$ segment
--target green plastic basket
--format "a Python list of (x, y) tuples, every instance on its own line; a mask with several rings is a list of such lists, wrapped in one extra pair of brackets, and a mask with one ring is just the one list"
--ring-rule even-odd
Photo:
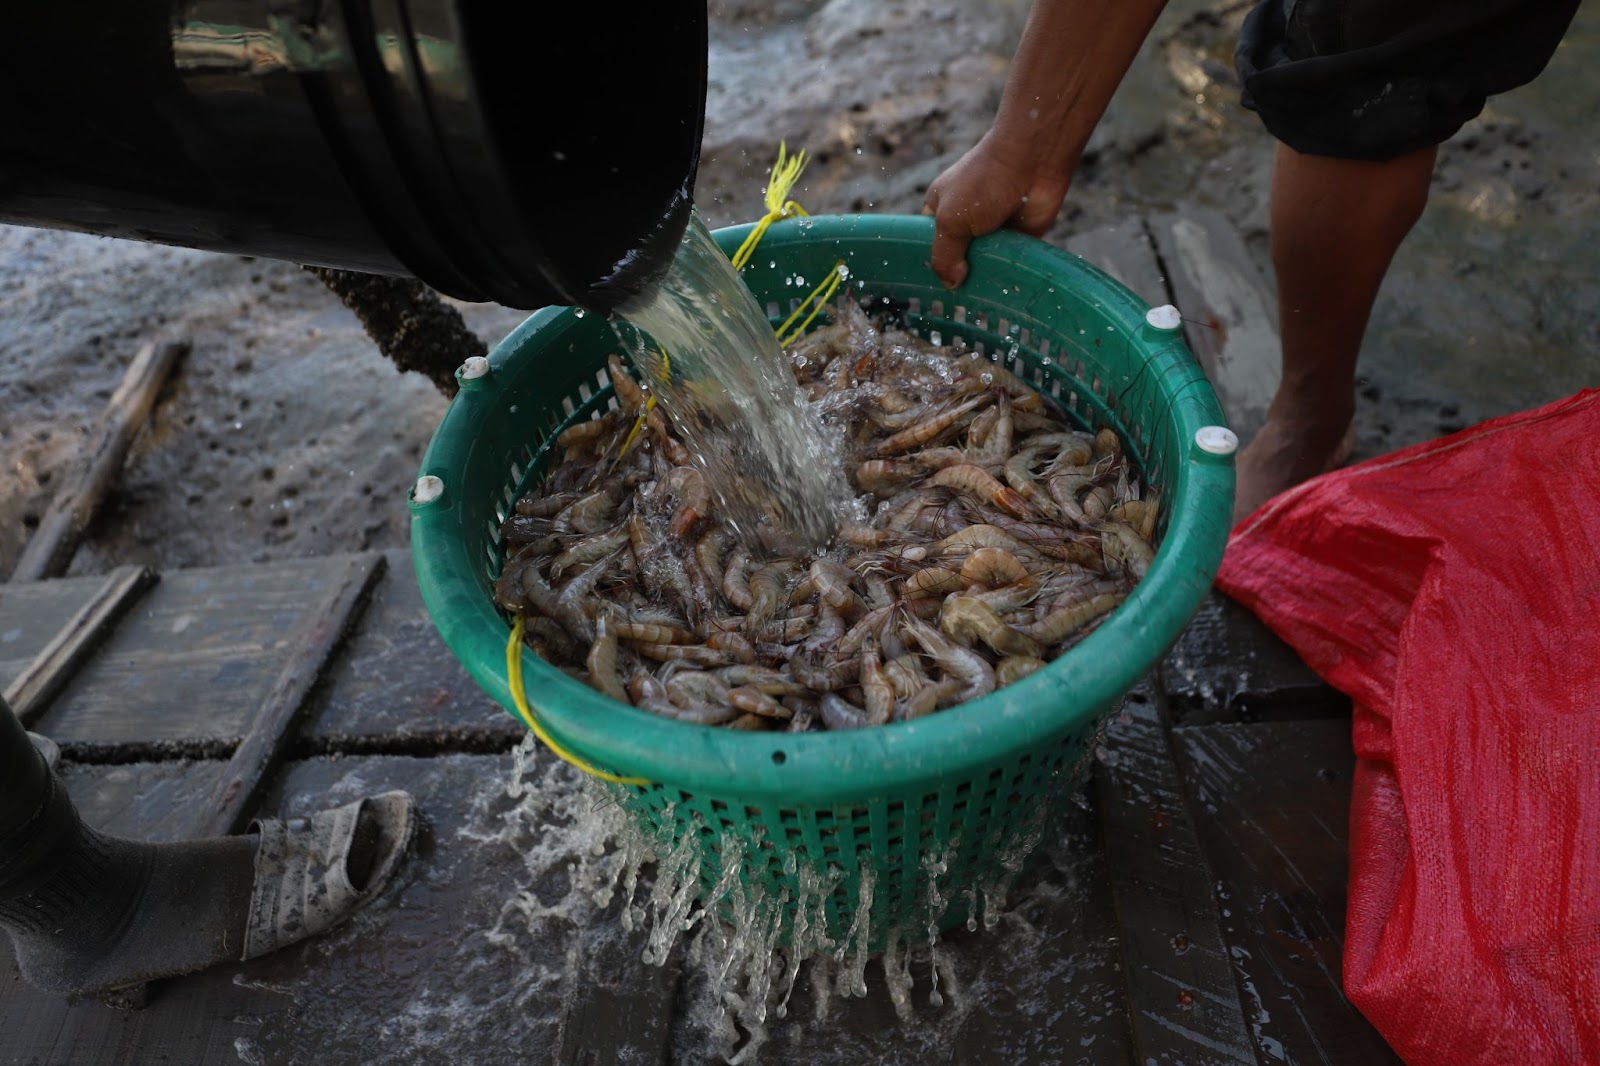
[[(815, 217), (771, 226), (744, 277), (776, 324), (842, 258), (856, 293), (892, 302), (910, 328), (943, 344), (965, 341), (1053, 396), (1087, 428), (1114, 427), (1163, 499), (1163, 535), (1154, 562), (1131, 596), (1090, 635), (1046, 668), (986, 697), (913, 721), (842, 733), (753, 733), (675, 722), (613, 701), (531, 655), (525, 656), (525, 689), (545, 729), (573, 754), (597, 766), (654, 783), (627, 789), (625, 799), (655, 832), (662, 826), (700, 842), (702, 886), (718, 882), (723, 837), (742, 838), (746, 896), (800, 898), (797, 870), (834, 868), (840, 878), (822, 903), (823, 920), (836, 941), (852, 926), (865, 869), (873, 882), (869, 927), (874, 951), (897, 929), (967, 921), (980, 892), (1015, 866), (1082, 777), (1079, 769), (1104, 718), (1156, 663), (1197, 609), (1220, 563), (1232, 513), (1233, 459), (1202, 450), (1195, 434), (1224, 420), (1212, 390), (1176, 331), (1147, 323), (1146, 304), (1076, 256), (1016, 233), (997, 233), (972, 243), (969, 278), (957, 292), (945, 289), (927, 266), (934, 226), (927, 217), (869, 216)], [(541, 477), (546, 445), (566, 426), (613, 405), (604, 359), (619, 346), (606, 320), (565, 308), (535, 313), (490, 353), (488, 374), (465, 380), (423, 459), (421, 473), (442, 479), (442, 493), (412, 505), (412, 551), (424, 601), (445, 642), (489, 695), (515, 714), (505, 669), (509, 621), (491, 602), (501, 557), (498, 528), (518, 494)], [(750, 226), (716, 231), (724, 251), (736, 249)], [(943, 866), (931, 895), (927, 861)]]

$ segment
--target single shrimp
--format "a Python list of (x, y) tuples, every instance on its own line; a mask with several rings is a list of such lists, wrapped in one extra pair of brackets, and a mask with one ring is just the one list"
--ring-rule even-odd
[(1006, 656), (995, 666), (996, 682), (998, 687), (1005, 687), (1018, 681), (1045, 667), (1046, 663), (1038, 657)]
[(926, 472), (924, 467), (917, 463), (905, 460), (871, 459), (863, 462), (856, 468), (855, 479), (858, 490), (882, 496), (896, 491), (924, 476)]
[(968, 526), (937, 542), (933, 547), (935, 554), (950, 555), (970, 553), (980, 548), (990, 548), (1004, 551), (1019, 559), (1025, 558), (1036, 559), (1040, 554), (997, 526), (985, 522)]
[(724, 529), (717, 527), (710, 530), (700, 537), (695, 546), (694, 555), (695, 563), (707, 583), (711, 588), (720, 590), (724, 579), (723, 559), (728, 544), (731, 539), (730, 534)]
[(695, 642), (697, 638), (695, 634), (677, 626), (634, 621), (615, 622), (612, 627), (618, 639), (654, 644), (689, 644)]
[(829, 691), (822, 694), (818, 706), (820, 717), (828, 729), (836, 731), (865, 728), (867, 724), (867, 713), (833, 692)]
[(810, 731), (818, 715), (818, 705), (816, 700), (796, 697), (786, 697), (782, 702), (791, 709), (793, 715), (786, 728), (786, 732), (797, 733)]
[(675, 466), (666, 478), (666, 488), (679, 503), (668, 525), (668, 534), (683, 540), (700, 521), (710, 515), (712, 508), (712, 499), (710, 489), (700, 470), (692, 466)]
[(590, 677), (590, 684), (605, 695), (618, 702), (632, 704), (631, 699), (617, 672), (619, 655), (617, 634), (612, 631), (606, 616), (602, 614), (596, 623), (595, 630), (596, 636), (585, 660)]
[(897, 607), (891, 603), (884, 606), (872, 609), (864, 615), (845, 633), (835, 642), (835, 649), (839, 654), (850, 655), (858, 651), (869, 638), (874, 638), (890, 620)]
[(1039, 485), (1031, 471), (1039, 452), (1030, 448), (1018, 452), (1004, 462), (1003, 471), (1006, 482), (1036, 510), (1055, 521), (1063, 521), (1065, 517), (1050, 496)]
[(781, 719), (791, 719), (794, 711), (785, 707), (771, 696), (754, 687), (742, 686), (728, 689), (724, 697), (727, 704), (744, 713), (754, 714), (764, 718)]
[(734, 661), (728, 653), (702, 645), (636, 643), (632, 646), (641, 656), (657, 661), (665, 662), (680, 661), (707, 669), (711, 669), (731, 665)]
[(628, 683), (628, 693), (634, 706), (668, 717), (676, 717), (679, 709), (669, 700), (665, 686), (661, 681), (647, 670), (641, 667), (635, 670), (630, 676)]
[(1000, 548), (980, 547), (970, 553), (961, 567), (960, 575), (968, 584), (982, 585), (992, 589), (1002, 586), (1019, 584), (1030, 579), (1030, 571), (1015, 555)]
[(971, 588), (964, 594), (983, 603), (999, 615), (1022, 609), (1040, 598), (1041, 586), (1030, 576), (1019, 582), (987, 590), (975, 591)]
[[(1002, 393), (996, 405), (983, 413), (994, 415), (978, 447), (968, 446), (967, 462), (986, 468), (1001, 466), (1012, 452), (1014, 435), (1014, 417), (1011, 396)], [(976, 430), (976, 419), (972, 428)]]
[(716, 674), (731, 687), (747, 687), (756, 689), (771, 697), (804, 696), (811, 690), (781, 671), (751, 664), (737, 664), (718, 669)]
[(1032, 517), (1034, 513), (1025, 500), (1014, 490), (1002, 484), (980, 467), (969, 464), (962, 464), (941, 469), (929, 479), (929, 484), (953, 489), (981, 503), (991, 503), (1017, 518), (1024, 519)]
[(784, 603), (785, 586), (796, 567), (793, 560), (780, 560), (761, 567), (750, 579), (749, 588), (752, 599), (745, 619), (745, 635), (753, 639)]
[(576, 637), (585, 642), (593, 643), (594, 638), (594, 624), (585, 609), (594, 598), (594, 592), (599, 583), (622, 553), (623, 549), (618, 549), (591, 565), (582, 573), (568, 582), (556, 597), (556, 610), (552, 613)]
[(532, 518), (552, 518), (577, 499), (578, 494), (574, 492), (561, 492), (536, 497), (532, 496), (525, 496), (518, 499), (514, 507), (516, 514)]
[(552, 525), (551, 519), (529, 516), (514, 512), (504, 519), (499, 530), (501, 538), (506, 542), (521, 545), (551, 539)]
[(557, 436), (557, 444), (567, 451), (568, 460), (591, 448), (599, 441), (615, 430), (617, 420), (613, 411), (571, 425)]
[(626, 528), (617, 527), (608, 531), (579, 540), (554, 558), (551, 563), (550, 572), (552, 578), (559, 579), (564, 571), (571, 566), (589, 564), (630, 543), (630, 534)]
[(528, 549), (523, 549), (505, 561), (496, 580), (493, 601), (504, 610), (519, 613), (525, 609), (529, 601), (523, 585), (523, 572), (532, 567), (536, 575), (541, 553)]
[(995, 680), (993, 669), (981, 655), (952, 641), (928, 624), (913, 618), (906, 618), (903, 628), (940, 666), (959, 686), (954, 693), (959, 703), (977, 698), (994, 690)]
[(607, 359), (608, 375), (622, 411), (627, 416), (635, 418), (647, 401), (647, 394), (624, 365), (620, 357), (613, 352)]
[(909, 539), (909, 535), (902, 531), (876, 527), (850, 524), (841, 526), (836, 538), (838, 543), (861, 549), (882, 549), (903, 544)]
[(815, 593), (822, 604), (840, 613), (847, 622), (856, 619), (867, 610), (861, 598), (851, 586), (853, 576), (850, 570), (834, 560), (823, 557), (813, 562), (808, 573), (808, 580), (815, 586)]
[(1111, 520), (1124, 523), (1134, 530), (1140, 539), (1148, 544), (1152, 538), (1158, 511), (1154, 502), (1149, 500), (1129, 500), (1116, 504), (1107, 514)]
[(885, 439), (878, 444), (877, 451), (879, 455), (886, 456), (895, 455), (918, 448), (944, 435), (960, 428), (965, 417), (993, 399), (992, 394), (985, 393), (958, 404), (939, 414), (917, 423)]
[(1047, 493), (1056, 506), (1060, 520), (1077, 525), (1086, 525), (1090, 522), (1078, 497), (1079, 492), (1093, 487), (1092, 479), (1079, 473), (1055, 473), (1046, 475), (1045, 484)]
[(746, 664), (755, 662), (756, 652), (753, 643), (741, 634), (730, 630), (719, 630), (709, 634), (706, 639), (707, 646), (732, 656), (737, 662)]
[(1126, 593), (1103, 593), (1085, 601), (1053, 611), (1043, 619), (1030, 625), (1019, 627), (1019, 631), (1029, 636), (1045, 647), (1049, 647), (1061, 642), (1091, 622), (1112, 610), (1126, 598)]
[(1107, 457), (1120, 457), (1122, 453), (1122, 445), (1120, 439), (1114, 430), (1109, 427), (1104, 427), (1098, 431), (1094, 439), (1093, 448), (1093, 454), (1096, 459)]
[(1107, 559), (1118, 563), (1137, 578), (1142, 578), (1154, 560), (1154, 550), (1131, 526), (1123, 522), (1105, 522), (1096, 527), (1103, 535), (1102, 548)]
[(862, 649), (859, 671), (859, 682), (863, 692), (867, 725), (880, 725), (889, 721), (895, 699), (894, 686), (885, 673), (876, 642), (869, 638)]
[(790, 671), (796, 679), (818, 693), (837, 690), (853, 682), (859, 676), (860, 660), (858, 656), (853, 656), (830, 660), (821, 653), (802, 649), (789, 660)]
[(722, 595), (736, 608), (743, 611), (748, 611), (754, 601), (748, 582), (749, 552), (741, 546), (735, 548), (727, 563), (721, 585)]
[(610, 526), (621, 497), (623, 487), (620, 482), (613, 481), (600, 489), (582, 496), (555, 516), (552, 528), (556, 534), (574, 533), (591, 534), (602, 532)]
[(971, 597), (953, 596), (945, 600), (940, 613), (940, 627), (947, 634), (969, 648), (979, 639), (1002, 655), (1015, 655), (1038, 657), (1042, 651), (1037, 641), (1003, 622), (987, 605)]
[(966, 586), (961, 574), (943, 567), (935, 566), (919, 570), (910, 576), (902, 587), (902, 594), (908, 599), (918, 599), (943, 596), (950, 593), (959, 591)]

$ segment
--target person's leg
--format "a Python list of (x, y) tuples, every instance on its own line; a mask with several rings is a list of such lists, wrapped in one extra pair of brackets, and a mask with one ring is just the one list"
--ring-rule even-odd
[[(0, 699), (0, 836), (0, 929), (11, 934), (22, 976), (41, 989), (66, 993), (100, 992), (242, 959), (322, 930), (347, 915), (365, 895), (371, 875), (386, 876), (410, 839), (409, 800), (403, 818), (384, 820), (395, 803), (366, 805), (345, 820), (346, 830), (335, 842), (338, 853), (308, 852), (309, 831), (276, 823), (262, 833), (174, 843), (145, 843), (101, 834), (83, 823), (59, 778), (48, 766), (5, 701)], [(329, 911), (327, 886), (336, 866), (339, 881), (355, 891)], [(275, 847), (270, 863), (257, 858), (268, 835)]]
[(1276, 153), (1271, 210), (1271, 249), (1277, 280), (1282, 350), (1282, 379), (1262, 429), (1239, 455), (1235, 518), (1242, 518), (1272, 496), (1325, 470), (1338, 453), (1353, 416), (1355, 366), (1371, 309), (1393, 255), (1425, 208), (1437, 148), (1428, 146), (1382, 163), (1302, 154), (1280, 143)]

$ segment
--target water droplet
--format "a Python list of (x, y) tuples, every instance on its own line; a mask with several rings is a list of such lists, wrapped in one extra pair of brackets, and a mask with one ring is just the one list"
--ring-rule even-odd
[(1184, 934), (1180, 933), (1171, 938), (1171, 944), (1176, 954), (1180, 955), (1185, 954), (1192, 946), (1190, 939)]
[(1195, 998), (1192, 992), (1186, 989), (1178, 991), (1177, 998), (1177, 1002), (1179, 1007), (1186, 1010), (1190, 1009), (1194, 1006)]
[(587, 313), (585, 309), (581, 307), (574, 307), (572, 310), (573, 316), (580, 319), (586, 317)]

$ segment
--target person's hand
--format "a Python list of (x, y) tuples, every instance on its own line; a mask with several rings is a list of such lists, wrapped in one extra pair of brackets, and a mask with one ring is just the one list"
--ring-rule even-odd
[(992, 131), (929, 186), (922, 212), (936, 218), (931, 265), (937, 276), (951, 288), (959, 287), (969, 273), (965, 257), (971, 240), (1007, 226), (1040, 238), (1052, 227), (1067, 192), (1071, 178), (1039, 173), (1030, 162), (1000, 147)]

